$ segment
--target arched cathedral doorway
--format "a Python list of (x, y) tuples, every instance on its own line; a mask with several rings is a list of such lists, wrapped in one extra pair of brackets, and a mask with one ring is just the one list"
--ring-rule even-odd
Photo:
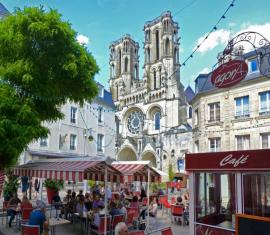
[(122, 161), (135, 161), (137, 160), (136, 153), (130, 148), (126, 147), (121, 150), (120, 151), (118, 154), (117, 160)]
[(157, 167), (156, 158), (154, 154), (155, 153), (149, 152), (147, 152), (143, 154), (141, 160), (147, 161), (151, 161), (153, 167)]

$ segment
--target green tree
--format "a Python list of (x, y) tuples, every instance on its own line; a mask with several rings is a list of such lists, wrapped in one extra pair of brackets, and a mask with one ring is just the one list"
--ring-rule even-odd
[(95, 60), (85, 46), (79, 44), (76, 39), (77, 34), (71, 27), (70, 23), (62, 21), (60, 14), (55, 10), (45, 11), (42, 7), (38, 8), (31, 8), (17, 9), (13, 15), (8, 16), (0, 22), (0, 143), (0, 169), (11, 165), (15, 163), (19, 155), (31, 141), (36, 140), (41, 137), (46, 137), (49, 133), (48, 129), (43, 126), (44, 121), (55, 121), (64, 116), (60, 109), (61, 105), (65, 104), (67, 100), (78, 103), (82, 105), (85, 100), (90, 101), (97, 95), (98, 89), (93, 77), (99, 70)]
[(168, 174), (170, 182), (172, 182), (174, 178), (175, 173), (173, 169), (173, 166), (170, 162), (168, 169)]

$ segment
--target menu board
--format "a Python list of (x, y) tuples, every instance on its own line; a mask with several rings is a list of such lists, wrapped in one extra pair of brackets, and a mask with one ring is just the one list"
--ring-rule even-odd
[(237, 214), (236, 217), (236, 235), (269, 235), (270, 233), (270, 218), (268, 217), (263, 217), (250, 215), (242, 214)]

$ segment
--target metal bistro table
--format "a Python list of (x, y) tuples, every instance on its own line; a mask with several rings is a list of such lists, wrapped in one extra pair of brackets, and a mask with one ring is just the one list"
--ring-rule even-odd
[(60, 219), (54, 218), (50, 218), (49, 221), (49, 225), (51, 229), (51, 235), (55, 235), (55, 227), (58, 225), (66, 224), (70, 223), (70, 221), (65, 219), (59, 218)]

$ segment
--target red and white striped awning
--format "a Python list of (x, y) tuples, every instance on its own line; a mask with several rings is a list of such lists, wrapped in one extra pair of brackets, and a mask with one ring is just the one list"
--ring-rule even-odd
[(149, 161), (117, 161), (112, 163), (112, 166), (122, 173), (124, 176), (124, 182), (132, 183), (133, 181), (148, 182), (148, 168), (150, 171), (150, 182), (160, 182), (161, 180), (161, 175), (151, 167), (149, 165)]
[(5, 179), (5, 172), (6, 171), (0, 170), (0, 196), (1, 196), (2, 191)]
[(105, 171), (105, 167), (107, 167), (108, 177), (108, 181), (113, 182), (121, 182), (121, 174), (118, 170), (113, 167), (109, 165), (104, 161), (83, 160), (71, 159), (58, 159), (56, 160), (40, 161), (36, 162), (32, 162), (19, 166), (15, 167), (13, 170), (14, 175), (25, 176), (37, 177), (42, 178), (46, 178), (62, 180), (79, 182), (85, 179), (97, 181), (104, 181)]

